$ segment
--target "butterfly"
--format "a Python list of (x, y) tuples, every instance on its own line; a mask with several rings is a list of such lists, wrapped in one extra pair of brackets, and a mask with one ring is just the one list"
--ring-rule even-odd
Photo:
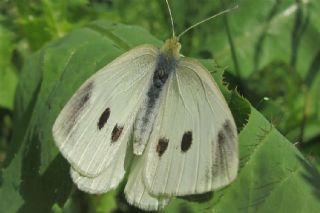
[[(132, 49), (120, 56), (87, 79), (66, 104), (58, 116), (53, 127), (53, 134), (54, 140), (61, 153), (71, 163), (71, 177), (79, 189), (89, 193), (104, 193), (116, 188), (128, 172), (128, 178), (124, 191), (127, 201), (131, 204), (145, 210), (157, 210), (166, 206), (173, 197), (204, 193), (221, 188), (229, 184), (236, 178), (239, 164), (237, 127), (226, 101), (215, 82), (206, 69), (200, 63), (193, 59), (181, 56), (179, 52), (181, 47), (179, 41), (180, 36), (175, 36), (173, 31), (173, 37), (167, 40), (161, 49), (147, 44)], [(167, 1), (171, 18), (173, 24), (170, 8)]]

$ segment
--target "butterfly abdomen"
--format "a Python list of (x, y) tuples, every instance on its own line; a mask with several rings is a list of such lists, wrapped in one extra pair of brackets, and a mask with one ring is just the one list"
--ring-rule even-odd
[(148, 91), (146, 95), (145, 100), (140, 108), (136, 119), (134, 133), (134, 154), (142, 154), (145, 146), (149, 138), (153, 125), (155, 119), (158, 113), (159, 107), (159, 99), (165, 85), (171, 74), (175, 71), (178, 64), (178, 58), (170, 57), (161, 51), (157, 57), (157, 61), (151, 82)]

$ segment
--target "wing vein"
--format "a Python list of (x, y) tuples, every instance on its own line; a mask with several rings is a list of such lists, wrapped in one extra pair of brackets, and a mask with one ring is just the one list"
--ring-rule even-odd
[[(192, 116), (191, 110), (189, 109), (185, 103), (185, 101), (181, 91), (180, 85), (179, 81), (180, 81), (179, 77), (176, 73), (177, 84), (180, 98), (182, 101), (185, 107), (185, 109), (190, 116)], [(177, 184), (177, 191), (179, 190), (181, 183), (182, 178), (185, 168), (186, 157), (184, 154), (182, 164), (182, 170), (180, 174), (178, 183)], [(184, 119), (185, 121), (185, 116)], [(184, 121), (183, 123), (185, 123)]]

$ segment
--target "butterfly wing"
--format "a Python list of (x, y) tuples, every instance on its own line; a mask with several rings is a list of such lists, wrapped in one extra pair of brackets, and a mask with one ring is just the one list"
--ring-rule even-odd
[(169, 203), (170, 199), (171, 198), (165, 197), (156, 197), (151, 195), (148, 191), (145, 185), (143, 177), (143, 169), (145, 168), (146, 162), (146, 155), (142, 155), (140, 158), (140, 156), (135, 158), (130, 171), (127, 183), (125, 189), (125, 193), (126, 199), (129, 203), (138, 207), (145, 210), (151, 211), (155, 211), (163, 208)]
[(167, 196), (178, 195), (184, 195), (202, 193), (223, 187), (230, 183), (236, 177), (238, 168), (238, 146), (236, 126), (233, 118), (225, 99), (207, 71), (200, 64), (187, 58), (182, 58), (174, 74), (170, 77), (166, 96), (159, 111), (163, 111), (163, 116), (158, 116), (151, 134), (147, 152), (146, 166), (144, 172), (144, 178), (146, 186), (150, 194)]
[(91, 193), (103, 193), (111, 190), (112, 189), (116, 188), (121, 181), (125, 174), (127, 168), (130, 163), (127, 161), (130, 161), (130, 156), (132, 156), (132, 150), (127, 149), (128, 145), (129, 144), (125, 141), (129, 141), (130, 134), (127, 134), (123, 140), (119, 148), (113, 157), (112, 161), (98, 176), (94, 177), (89, 177), (83, 176), (73, 168), (70, 169), (71, 176), (73, 181), (77, 186), (81, 190)]
[(158, 50), (154, 47), (150, 45), (146, 45), (132, 49), (116, 59), (96, 73), (81, 86), (61, 111), (53, 127), (53, 134), (56, 144), (63, 155), (71, 164), (72, 168), (78, 172), (81, 176), (92, 177), (98, 176), (108, 165), (112, 163), (117, 152), (122, 143), (127, 143), (134, 119), (150, 83), (155, 65), (155, 61)]

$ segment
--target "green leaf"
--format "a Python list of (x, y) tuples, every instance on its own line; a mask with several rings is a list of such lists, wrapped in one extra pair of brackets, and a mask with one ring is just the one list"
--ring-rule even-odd
[(18, 81), (17, 76), (14, 70), (9, 68), (5, 69), (3, 69), (0, 73), (0, 107), (12, 110), (13, 108), (14, 98), (17, 82)]
[[(15, 111), (14, 132), (6, 167), (3, 171), (0, 192), (0, 212), (49, 212), (54, 205), (54, 211), (58, 211), (68, 199), (71, 192), (72, 185), (69, 173), (69, 164), (59, 153), (54, 144), (51, 131), (53, 123), (63, 106), (79, 86), (93, 73), (130, 48), (143, 43), (150, 43), (158, 46), (162, 43), (146, 31), (138, 27), (99, 22), (95, 22), (64, 37), (51, 43), (29, 58), (21, 74), (21, 80), (18, 85)], [(307, 162), (295, 147), (287, 140), (258, 112), (252, 108), (248, 123), (240, 133), (240, 146), (241, 166), (238, 179), (228, 187), (214, 193), (214, 198), (207, 202), (198, 204), (179, 199), (175, 199), (164, 211), (169, 212), (174, 212), (185, 209), (186, 206), (195, 212), (205, 209), (225, 212), (254, 211), (268, 212), (283, 209), (293, 212), (313, 212), (320, 207), (318, 190), (315, 182), (319, 181), (318, 174)], [(241, 124), (245, 124), (246, 116), (248, 116), (248, 103), (234, 92), (229, 92), (222, 86), (222, 68), (213, 74), (221, 88), (226, 95), (235, 117)], [(115, 197), (106, 196), (107, 201), (113, 205)], [(103, 205), (96, 209), (106, 209)], [(207, 66), (209, 70), (215, 69), (211, 66)]]
[(8, 30), (5, 28), (0, 24), (0, 41), (4, 42), (0, 42), (0, 59), (1, 57), (0, 64), (0, 107), (8, 109), (12, 110), (11, 109), (13, 108), (14, 96), (17, 83), (17, 76), (15, 70), (11, 64), (11, 62), (12, 52), (14, 48), (13, 39), (13, 33)]
[[(225, 16), (212, 21), (211, 27), (216, 30), (209, 36), (205, 37), (205, 30), (200, 30), (195, 37), (206, 38), (199, 42), (193, 39), (196, 52), (202, 47), (206, 47), (207, 51), (213, 53), (217, 62), (220, 66), (231, 66), (233, 73), (238, 79), (240, 92), (256, 107), (266, 116), (271, 119), (275, 117), (277, 126), (287, 137), (294, 141), (307, 142), (319, 136), (320, 128), (320, 101), (319, 97), (320, 67), (319, 63), (320, 51), (320, 46), (315, 44), (320, 43), (320, 2), (316, 0), (279, 0), (266, 1), (240, 0), (236, 2), (240, 7)], [(224, 7), (230, 7), (230, 1), (223, 3)], [(264, 101), (263, 97), (268, 97), (270, 101)], [(207, 29), (207, 34), (211, 32)]]
[[(214, 28), (217, 29), (226, 23), (226, 27), (230, 30), (229, 35), (233, 45), (240, 71), (243, 76), (248, 76), (253, 72), (264, 67), (274, 61), (281, 61), (290, 64), (297, 69), (298, 73), (305, 74), (319, 50), (318, 46), (314, 44), (320, 41), (319, 32), (320, 34), (319, 20), (318, 16), (320, 9), (319, 1), (315, 0), (306, 1), (300, 0), (294, 1), (290, 0), (276, 1), (278, 0), (260, 2), (249, 0), (236, 1), (240, 8), (230, 13), (227, 19), (220, 19), (213, 22)], [(234, 58), (226, 57), (231, 55), (232, 48), (229, 44), (228, 38), (225, 31), (221, 30), (216, 32), (206, 40), (208, 46), (214, 47), (216, 59), (220, 65), (230, 66), (235, 64)]]

